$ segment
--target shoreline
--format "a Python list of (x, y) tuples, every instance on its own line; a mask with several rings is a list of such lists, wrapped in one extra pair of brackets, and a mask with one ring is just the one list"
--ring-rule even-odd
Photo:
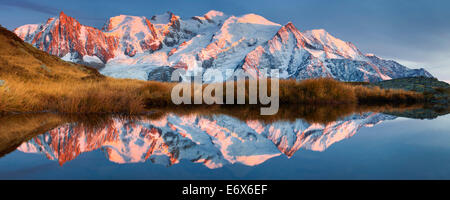
[(152, 107), (144, 112), (130, 114), (122, 112), (80, 113), (73, 113), (50, 111), (16, 112), (6, 112), (0, 113), (0, 117), (49, 114), (54, 115), (92, 118), (114, 116), (127, 118), (132, 117), (157, 118), (166, 114), (185, 115), (197, 114), (206, 116), (213, 115), (228, 115), (243, 120), (281, 121), (292, 121), (298, 119), (303, 119), (312, 122), (320, 122), (324, 123), (336, 120), (357, 113), (373, 112), (382, 113), (388, 112), (393, 113), (412, 112), (415, 110), (423, 109), (436, 111), (428, 104), (415, 103), (417, 104), (384, 104), (368, 105), (348, 104), (326, 105), (322, 104), (308, 105), (303, 104), (291, 105), (282, 105), (277, 113), (273, 115), (260, 115), (259, 112), (260, 107), (257, 105), (183, 105), (174, 106)]

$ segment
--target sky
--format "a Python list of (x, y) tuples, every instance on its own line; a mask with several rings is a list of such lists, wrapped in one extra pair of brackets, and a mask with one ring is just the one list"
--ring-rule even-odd
[(12, 30), (20, 25), (45, 22), (49, 17), (56, 16), (62, 11), (78, 20), (83, 24), (100, 28), (110, 17), (123, 14), (149, 17), (169, 11), (183, 18), (189, 18), (193, 16), (200, 16), (211, 10), (223, 11), (225, 14), (238, 16), (249, 13), (258, 14), (276, 23), (283, 24), (291, 22), (301, 31), (313, 29), (324, 29), (337, 38), (354, 43), (363, 53), (373, 53), (381, 58), (392, 59), (411, 68), (424, 68), (440, 79), (450, 81), (450, 1), (446, 0), (270, 0), (229, 0), (225, 1), (209, 0), (168, 0), (164, 1), (148, 0), (130, 0), (124, 1), (102, 0), (79, 0), (75, 1), (47, 0), (32, 1), (28, 0), (0, 0), (0, 25)]

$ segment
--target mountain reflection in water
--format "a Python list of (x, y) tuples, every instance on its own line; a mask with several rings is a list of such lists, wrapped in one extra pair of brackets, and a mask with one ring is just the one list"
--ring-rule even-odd
[[(83, 153), (93, 151), (98, 149), (102, 150), (109, 161), (122, 164), (126, 163), (149, 162), (170, 166), (176, 164), (181, 160), (187, 160), (198, 163), (202, 163), (207, 167), (212, 169), (221, 167), (225, 165), (239, 163), (249, 166), (259, 165), (269, 159), (278, 156), (284, 156), (291, 157), (300, 149), (316, 151), (323, 151), (335, 143), (355, 135), (361, 127), (371, 127), (383, 121), (395, 119), (395, 116), (374, 112), (353, 113), (361, 110), (351, 110), (354, 112), (345, 112), (339, 117), (333, 121), (329, 121), (330, 116), (340, 112), (319, 108), (314, 108), (317, 113), (310, 117), (297, 118), (282, 116), (277, 116), (267, 119), (263, 118), (259, 119), (247, 114), (216, 112), (208, 113), (204, 110), (189, 113), (157, 112), (147, 116), (88, 116), (82, 117), (64, 116), (48, 113), (37, 115), (13, 116), (0, 117), (3, 129), (0, 126), (0, 155), (6, 154), (16, 149), (28, 153), (37, 153), (45, 155), (48, 159), (57, 161), (61, 165), (76, 158)], [(328, 119), (317, 119), (323, 116)], [(299, 109), (293, 109), (300, 114)], [(233, 113), (232, 109), (227, 111)]]

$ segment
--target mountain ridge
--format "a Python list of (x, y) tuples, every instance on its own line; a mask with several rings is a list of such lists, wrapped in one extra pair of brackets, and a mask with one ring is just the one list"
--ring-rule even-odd
[(25, 41), (44, 51), (70, 61), (102, 67), (100, 72), (106, 75), (119, 78), (132, 78), (146, 80), (152, 79), (161, 80), (156, 74), (167, 74), (177, 68), (183, 68), (189, 71), (203, 70), (208, 75), (208, 70), (215, 69), (223, 71), (227, 69), (242, 69), (257, 77), (261, 75), (254, 72), (264, 68), (270, 69), (275, 68), (280, 69), (281, 78), (298, 80), (310, 78), (329, 77), (342, 81), (365, 81), (374, 82), (396, 78), (419, 76), (433, 77), (424, 69), (410, 69), (394, 61), (384, 60), (375, 56), (365, 55), (351, 42), (346, 42), (334, 37), (323, 29), (310, 30), (301, 32), (290, 22), (284, 25), (278, 24), (256, 14), (248, 14), (240, 16), (229, 16), (219, 11), (210, 11), (202, 16), (195, 16), (186, 20), (170, 12), (150, 17), (152, 18), (123, 15), (112, 17), (107, 21), (101, 30), (80, 24), (77, 20), (61, 12), (59, 17), (51, 18), (41, 25), (25, 25), (17, 28), (13, 31)]

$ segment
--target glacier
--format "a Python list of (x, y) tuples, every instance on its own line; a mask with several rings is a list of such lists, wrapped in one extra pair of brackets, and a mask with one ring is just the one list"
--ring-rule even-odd
[(84, 25), (62, 12), (58, 16), (49, 18), (45, 23), (23, 25), (13, 31), (25, 41), (42, 50), (67, 60), (96, 67), (102, 74), (113, 77), (146, 80), (168, 81), (172, 71), (181, 68), (191, 72), (200, 70), (207, 74), (210, 69), (222, 70), (243, 70), (255, 78), (263, 75), (258, 73), (262, 69), (280, 69), (280, 78), (301, 80), (310, 78), (329, 77), (342, 81), (359, 81), (374, 82), (396, 78), (420, 76), (433, 77), (424, 69), (411, 69), (392, 60), (385, 60), (372, 54), (363, 54), (353, 43), (340, 40), (323, 29), (300, 31), (291, 23), (281, 25), (256, 14), (247, 14), (240, 16), (232, 16), (219, 11), (212, 10), (203, 15), (184, 19), (170, 12), (150, 17), (122, 15), (109, 18), (101, 29)]

